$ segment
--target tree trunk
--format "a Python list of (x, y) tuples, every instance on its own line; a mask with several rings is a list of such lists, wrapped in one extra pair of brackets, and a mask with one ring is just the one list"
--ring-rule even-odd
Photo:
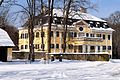
[[(67, 22), (68, 22), (68, 15), (69, 15), (70, 6), (72, 2), (72, 0), (69, 0), (68, 5), (67, 5), (67, 9), (66, 10), (64, 10), (64, 15), (66, 15), (64, 16), (64, 32), (63, 31), (64, 35), (63, 35), (63, 53), (65, 53), (66, 52), (66, 38), (67, 38)], [(64, 5), (65, 6), (65, 5)], [(65, 9), (65, 8), (64, 9)]]
[[(49, 25), (47, 33), (48, 32), (47, 36), (48, 36), (47, 40), (48, 38), (48, 46), (47, 44), (48, 48), (48, 56), (47, 57), (48, 59), (49, 60), (49, 54), (51, 51), (50, 44), (51, 46), (51, 35), (50, 37), (51, 29), (52, 18), (53, 12), (53, 8), (54, 0), (52, 0), (52, 3), (51, 0), (48, 0), (48, 16), (49, 14), (48, 18), (49, 16), (49, 22), (48, 23)], [(48, 63), (50, 62), (48, 61)]]

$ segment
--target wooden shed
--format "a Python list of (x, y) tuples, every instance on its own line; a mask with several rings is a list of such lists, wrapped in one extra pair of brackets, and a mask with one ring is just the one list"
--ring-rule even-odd
[(12, 59), (12, 48), (14, 45), (14, 44), (6, 31), (0, 28), (0, 61), (6, 62), (7, 61), (11, 61)]

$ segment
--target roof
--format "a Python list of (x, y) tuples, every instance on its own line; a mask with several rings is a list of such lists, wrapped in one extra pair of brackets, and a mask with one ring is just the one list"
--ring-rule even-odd
[[(95, 21), (106, 22), (106, 21), (96, 17), (92, 15), (87, 13), (83, 13), (79, 11), (75, 12), (77, 11), (72, 11), (69, 16), (69, 18), (78, 19), (88, 20)], [(57, 17), (63, 17), (63, 10), (61, 9), (53, 9), (53, 13), (55, 16), (55, 13)]]
[(9, 36), (7, 32), (0, 28), (0, 46), (4, 46), (2, 47), (9, 46), (14, 46), (14, 44)]

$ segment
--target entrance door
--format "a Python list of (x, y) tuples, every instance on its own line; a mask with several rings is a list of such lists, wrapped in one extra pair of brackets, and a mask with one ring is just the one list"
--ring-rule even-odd
[(7, 48), (3, 47), (0, 47), (0, 61), (6, 62), (7, 60)]

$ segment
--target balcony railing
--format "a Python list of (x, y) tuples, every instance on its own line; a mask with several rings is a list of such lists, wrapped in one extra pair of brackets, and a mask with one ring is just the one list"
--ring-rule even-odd
[(97, 41), (102, 42), (104, 40), (102, 38), (98, 37), (75, 37), (77, 38), (73, 38), (72, 40), (83, 41)]

